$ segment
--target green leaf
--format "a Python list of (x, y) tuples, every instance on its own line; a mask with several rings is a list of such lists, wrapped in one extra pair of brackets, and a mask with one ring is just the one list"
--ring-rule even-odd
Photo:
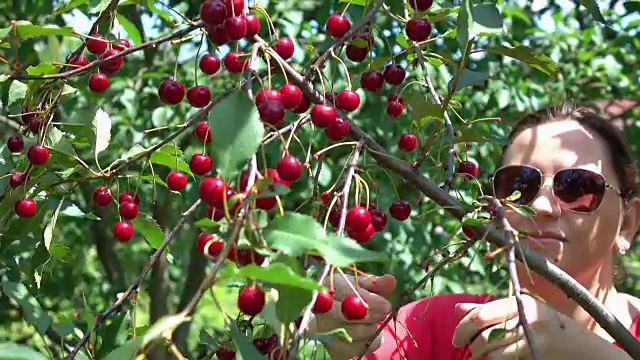
[(155, 4), (155, 0), (146, 0), (146, 7), (160, 18), (165, 21), (171, 24), (175, 23), (174, 22), (174, 21), (167, 11), (164, 11), (158, 8)]
[(172, 154), (169, 154), (165, 152), (160, 152), (156, 151), (151, 155), (150, 160), (152, 163), (161, 165), (169, 167), (169, 168), (178, 170), (187, 174), (193, 177), (194, 176), (188, 165), (184, 160), (177, 158)]
[(131, 221), (134, 228), (141, 232), (145, 239), (148, 244), (155, 249), (158, 249), (162, 243), (164, 239), (164, 234), (161, 228), (153, 218), (147, 214), (138, 214), (140, 215)]
[(14, 103), (22, 100), (25, 98), (28, 88), (26, 84), (16, 80), (14, 80), (11, 84), (9, 89), (8, 100), (7, 106), (11, 106)]
[(60, 202), (53, 214), (53, 215), (50, 221), (45, 228), (43, 236), (45, 247), (48, 251), (50, 248), (53, 235), (53, 231), (55, 227), (59, 213), (64, 202), (64, 197)]
[(230, 322), (229, 326), (230, 330), (230, 335), (236, 349), (236, 359), (241, 360), (266, 360), (266, 357), (260, 354), (255, 347), (250, 339), (244, 334), (239, 330), (235, 322)]
[(220, 223), (212, 220), (208, 218), (204, 218), (197, 221), (192, 225), (195, 227), (210, 232), (214, 232), (218, 231), (220, 227)]
[(501, 339), (503, 339), (506, 334), (506, 330), (502, 328), (495, 328), (490, 331), (488, 338), (488, 344), (491, 344)]
[(6, 281), (2, 283), (2, 292), (20, 305), (22, 315), (27, 323), (33, 325), (40, 334), (44, 334), (51, 325), (52, 321), (51, 317), (43, 309), (35, 297), (30, 294), (26, 286), (21, 283)]
[(542, 54), (534, 54), (533, 49), (524, 45), (520, 45), (514, 48), (503, 46), (499, 46), (487, 48), (486, 51), (490, 53), (495, 53), (510, 57), (524, 62), (545, 73), (554, 77), (557, 77), (557, 64), (547, 56)]
[[(469, 86), (483, 83), (489, 80), (490, 75), (486, 72), (476, 72), (465, 68), (460, 76), (454, 92), (459, 90), (462, 88)], [(453, 79), (449, 81), (448, 88), (451, 88), (451, 83)]]
[(579, 3), (585, 7), (594, 18), (596, 20), (606, 26), (608, 26), (608, 23), (601, 13), (599, 6), (596, 0), (579, 0)]
[(109, 353), (103, 360), (132, 360), (136, 354), (142, 346), (143, 338), (139, 337), (129, 341)]
[(344, 328), (338, 328), (340, 329), (335, 329), (328, 332), (313, 334), (306, 334), (310, 339), (317, 340), (325, 343), (333, 341), (337, 338), (341, 339), (347, 343), (351, 343), (354, 341)]
[(127, 33), (133, 44), (131, 45), (138, 45), (143, 42), (142, 37), (136, 26), (124, 16), (120, 13), (118, 13), (117, 18), (121, 25)]
[(99, 108), (96, 113), (92, 122), (92, 128), (94, 132), (95, 136), (95, 140), (94, 155), (97, 157), (99, 153), (106, 149), (109, 145), (111, 137), (111, 130), (112, 124), (110, 116), (101, 108)]
[(331, 235), (321, 241), (321, 244), (318, 244), (317, 249), (325, 261), (333, 265), (343, 267), (358, 262), (371, 262), (375, 261), (380, 262), (384, 262), (388, 260), (388, 255), (385, 253), (372, 251), (365, 248), (352, 239), (342, 236)]
[(349, 3), (353, 5), (362, 6), (367, 6), (370, 1), (371, 0), (339, 0), (339, 3)]
[(215, 136), (211, 144), (211, 151), (213, 162), (222, 178), (233, 178), (240, 168), (256, 151), (261, 141), (265, 131), (263, 124), (260, 119), (255, 105), (242, 90), (237, 90), (213, 107), (208, 121), (213, 134), (220, 134), (219, 136)]
[(190, 320), (190, 317), (184, 316), (185, 315), (175, 314), (177, 315), (165, 316), (161, 318), (152, 325), (145, 333), (143, 337), (143, 346), (145, 346), (164, 335), (166, 333), (170, 333), (174, 331), (178, 326), (185, 322)]
[(465, 132), (456, 137), (452, 139), (447, 139), (447, 143), (478, 143), (489, 142), (504, 145), (510, 143), (507, 137), (496, 135), (484, 135), (474, 131), (465, 131)]
[(383, 56), (385, 55), (377, 57), (372, 61), (369, 67), (369, 68), (374, 69), (378, 69), (383, 68), (384, 65), (391, 60), (392, 56), (391, 55)]
[[(109, 5), (111, 2), (111, 0), (100, 0), (100, 3), (99, 3), (91, 8), (90, 8), (89, 12), (90, 14), (94, 14), (99, 13), (107, 9)], [(95, 1), (92, 2), (95, 3)]]
[(67, 135), (56, 127), (50, 126), (47, 131), (44, 143), (46, 147), (69, 156), (73, 157), (77, 156), (75, 151), (71, 143), (66, 139)]
[[(61, 27), (54, 25), (35, 25), (28, 21), (22, 20), (16, 21), (17, 36), (22, 39), (27, 39), (35, 37), (53, 35), (77, 37), (72, 27)], [(4, 38), (10, 35), (13, 36), (13, 29), (11, 25), (9, 27), (0, 29), (0, 38)]]
[(279, 321), (286, 324), (295, 321), (300, 315), (305, 306), (312, 300), (312, 292), (292, 286), (281, 285), (275, 287), (278, 291), (278, 300), (276, 304), (276, 315)]
[(223, 273), (223, 277), (237, 277), (257, 280), (269, 282), (273, 284), (280, 284), (303, 289), (310, 293), (313, 290), (319, 290), (323, 287), (313, 280), (302, 276), (298, 274), (288, 266), (279, 262), (275, 262), (266, 267), (260, 267), (252, 263), (241, 268), (233, 266), (227, 267)]
[(27, 74), (35, 76), (45, 75), (57, 73), (59, 69), (58, 67), (50, 63), (41, 63), (36, 66), (29, 66), (26, 70)]
[(524, 205), (518, 205), (510, 203), (508, 203), (504, 204), (516, 212), (520, 215), (524, 217), (528, 217), (531, 218), (535, 217), (536, 213), (534, 209), (528, 206)]
[(54, 11), (52, 15), (55, 17), (70, 10), (72, 10), (81, 6), (89, 3), (89, 0), (67, 0), (57, 8)]
[(92, 329), (94, 326), (95, 322), (95, 318), (93, 312), (93, 311), (87, 301), (84, 293), (82, 294), (84, 309), (84, 317), (87, 324), (88, 329)]
[(26, 346), (14, 343), (2, 343), (0, 346), (0, 360), (46, 360), (46, 357), (41, 353)]
[(467, 42), (479, 35), (493, 35), (502, 33), (503, 29), (503, 19), (497, 7), (492, 4), (486, 4), (472, 5), (470, 0), (463, 0), (460, 9), (458, 17), (457, 39), (461, 47), (465, 49)]

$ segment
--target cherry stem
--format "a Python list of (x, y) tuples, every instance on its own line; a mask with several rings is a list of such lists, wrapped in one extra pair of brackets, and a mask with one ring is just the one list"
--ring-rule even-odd
[(201, 36), (200, 42), (196, 53), (195, 60), (194, 74), (195, 82), (195, 86), (198, 86), (198, 71), (199, 65), (198, 67), (199, 57), (199, 53), (203, 44), (204, 40), (204, 32)]
[(364, 305), (368, 308), (369, 306), (366, 301), (362, 298), (357, 289), (358, 284), (357, 283), (357, 271), (354, 276), (355, 280), (355, 287), (349, 280), (342, 270), (341, 268), (337, 268), (337, 272), (338, 271), (340, 275), (342, 275), (345, 280), (347, 284), (358, 298), (362, 301)]
[(319, 156), (323, 153), (333, 148), (340, 147), (338, 146), (343, 146), (347, 145), (352, 146), (356, 145), (360, 142), (356, 141), (351, 141), (349, 142), (345, 142), (334, 144), (331, 145), (320, 150), (314, 154), (314, 158), (315, 156)]
[(375, 281), (376, 279), (376, 277), (366, 273), (366, 272), (363, 271), (358, 269), (357, 268), (355, 265), (351, 265), (347, 267), (348, 269), (353, 271), (358, 274), (365, 277), (370, 280)]
[[(285, 83), (289, 83), (288, 78), (286, 74), (286, 72), (283, 66), (280, 62), (278, 57), (273, 57), (280, 68), (284, 77), (285, 81)], [(274, 52), (272, 49), (266, 48), (265, 50), (269, 53)]]
[(341, 15), (344, 16), (344, 15), (348, 9), (351, 3), (352, 2), (347, 2), (347, 3), (344, 9), (342, 10)]
[(346, 65), (343, 61), (343, 60), (338, 57), (333, 50), (334, 49), (329, 49), (330, 53), (331, 51), (331, 56), (335, 58), (341, 65), (343, 69), (347, 83), (347, 89), (350, 90), (352, 89), (352, 85), (348, 69)]
[[(322, 93), (323, 97), (324, 97), (326, 93), (326, 89), (323, 78), (323, 74), (322, 73), (318, 67), (313, 68), (316, 70), (319, 75), (321, 86)], [(326, 97), (325, 100), (326, 102)]]
[(186, 127), (186, 124), (181, 124), (177, 125), (171, 125), (158, 127), (144, 130), (143, 133), (143, 134), (147, 134), (153, 132), (166, 129), (182, 128)]
[(329, 291), (333, 292), (335, 291), (334, 280), (335, 266), (331, 266), (330, 275), (329, 274), (330, 286)]
[(363, 178), (356, 174), (356, 179), (363, 185), (365, 189), (366, 199), (366, 206), (368, 209), (370, 202), (370, 189), (367, 183)]
[(261, 7), (257, 6), (253, 7), (264, 15), (266, 19), (268, 27), (269, 34), (269, 38), (271, 39), (275, 36), (277, 39), (277, 32), (275, 27), (269, 15), (266, 10)]

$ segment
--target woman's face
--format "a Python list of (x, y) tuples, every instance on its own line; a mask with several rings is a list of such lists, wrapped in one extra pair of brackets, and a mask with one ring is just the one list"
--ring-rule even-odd
[(595, 271), (604, 266), (611, 266), (612, 247), (616, 240), (621, 225), (622, 203), (621, 199), (614, 190), (606, 189), (601, 206), (593, 213), (581, 214), (563, 209), (552, 191), (553, 176), (557, 171), (568, 168), (576, 168), (587, 169), (603, 175), (607, 183), (619, 188), (619, 181), (609, 160), (609, 150), (601, 138), (575, 121), (569, 120), (539, 125), (519, 133), (503, 156), (503, 165), (528, 165), (539, 169), (544, 176), (540, 190), (529, 205), (536, 211), (536, 217), (528, 218), (506, 208), (506, 217), (515, 229), (532, 232), (541, 231), (555, 233), (564, 237), (566, 241), (549, 238), (534, 239), (530, 238), (520, 238), (528, 247), (542, 255), (578, 280), (592, 278)]

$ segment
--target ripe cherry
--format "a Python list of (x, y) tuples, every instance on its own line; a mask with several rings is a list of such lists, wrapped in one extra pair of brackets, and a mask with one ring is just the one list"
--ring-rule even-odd
[(402, 113), (404, 109), (403, 104), (397, 101), (389, 101), (387, 104), (386, 111), (389, 116), (393, 118), (395, 118), (399, 117)]
[(23, 184), (26, 179), (26, 175), (23, 173), (19, 171), (14, 171), (16, 172), (12, 173), (9, 179), (9, 183), (11, 187), (12, 188), (16, 188), (22, 184)]
[(31, 119), (35, 118), (38, 115), (35, 113), (31, 112), (28, 108), (24, 107), (23, 106), (20, 117), (22, 121), (25, 125), (29, 123)]
[(302, 97), (302, 99), (300, 103), (296, 108), (291, 111), (298, 114), (300, 114), (305, 113), (309, 108), (311, 104), (310, 100), (303, 94)]
[(218, 46), (224, 45), (230, 42), (230, 40), (227, 35), (222, 25), (217, 25), (215, 26), (209, 26), (207, 30), (208, 36), (212, 43)]
[(50, 155), (49, 151), (44, 145), (36, 144), (30, 147), (28, 151), (27, 156), (31, 164), (38, 166), (46, 164), (49, 159)]
[(175, 105), (181, 102), (185, 95), (185, 86), (181, 83), (175, 81), (171, 79), (166, 79), (161, 82), (158, 90), (158, 94), (160, 98), (163, 103), (171, 105)]
[(215, 256), (219, 254), (224, 247), (224, 243), (219, 240), (219, 236), (216, 234), (212, 234), (200, 233), (197, 240), (196, 246), (200, 251), (202, 253), (211, 256)]
[(112, 193), (110, 189), (105, 186), (98, 186), (94, 191), (92, 198), (94, 203), (98, 206), (102, 207), (106, 206), (110, 204), (112, 200)]
[(232, 73), (240, 73), (246, 68), (248, 61), (246, 54), (239, 52), (229, 52), (224, 58), (224, 65), (227, 70)]
[(256, 93), (255, 100), (256, 105), (260, 105), (262, 103), (266, 100), (273, 100), (281, 102), (283, 101), (283, 99), (282, 95), (279, 91), (271, 89), (261, 89)]
[(140, 199), (138, 195), (136, 194), (132, 194), (128, 192), (124, 192), (120, 194), (118, 199), (118, 203), (121, 204), (125, 202), (132, 201), (136, 204), (139, 205), (140, 203)]
[(378, 232), (382, 231), (385, 229), (387, 222), (387, 217), (385, 213), (376, 209), (369, 209), (369, 210), (371, 217), (371, 223), (375, 231)]
[(326, 289), (320, 292), (319, 292), (316, 300), (313, 305), (312, 311), (316, 314), (322, 314), (326, 313), (331, 310), (333, 306), (334, 296), (334, 292)]
[(290, 155), (281, 158), (277, 163), (277, 167), (276, 167), (279, 177), (284, 180), (290, 182), (294, 182), (299, 179), (302, 173), (302, 165), (300, 161), (297, 157)]
[(264, 307), (265, 303), (265, 292), (257, 285), (253, 285), (255, 286), (246, 287), (240, 290), (237, 302), (238, 307), (241, 312), (250, 316), (254, 316), (260, 313)]
[(329, 126), (324, 129), (325, 135), (331, 140), (336, 141), (340, 141), (344, 139), (348, 134), (350, 130), (350, 122), (342, 118), (338, 117), (335, 122), (331, 123)]
[[(123, 58), (124, 57), (120, 56), (99, 65), (99, 70), (104, 73), (109, 75), (119, 71), (123, 63)], [(120, 50), (113, 48), (108, 50), (98, 57), (102, 60), (118, 54), (120, 53)]]
[(227, 8), (223, 2), (216, 0), (205, 0), (202, 4), (200, 8), (200, 16), (203, 21), (209, 25), (213, 26), (217, 25), (222, 24), (227, 17)]
[(88, 59), (87, 59), (81, 54), (78, 55), (74, 57), (69, 57), (67, 61), (69, 64), (74, 65), (77, 67), (83, 67), (91, 63)]
[(214, 221), (219, 221), (225, 217), (225, 214), (223, 209), (215, 206), (210, 206), (207, 212), (208, 216), (208, 218), (213, 220)]
[[(277, 200), (275, 196), (270, 196), (268, 197), (262, 197), (256, 198), (256, 208), (268, 211), (274, 208), (277, 204)], [(261, 190), (260, 192), (259, 190), (258, 194), (262, 194)]]
[(189, 162), (189, 166), (192, 172), (197, 175), (204, 175), (208, 173), (212, 169), (213, 165), (212, 161), (210, 157), (204, 154), (193, 154)]
[(283, 105), (281, 101), (267, 99), (258, 105), (258, 110), (261, 120), (266, 123), (270, 124), (274, 126), (278, 125), (284, 118), (285, 114), (285, 110)]
[(222, 0), (227, 9), (228, 16), (236, 16), (242, 14), (245, 0)]
[(409, 0), (408, 2), (410, 7), (415, 10), (418, 11), (426, 11), (432, 6), (433, 0)]
[(196, 137), (202, 142), (212, 143), (212, 133), (209, 126), (207, 121), (202, 121), (197, 124), (197, 125), (194, 131)]
[(131, 46), (129, 40), (120, 38), (122, 39), (118, 39), (117, 43), (113, 44), (113, 47), (121, 51), (127, 49), (129, 49)]
[(369, 49), (368, 48), (364, 48), (358, 47), (352, 44), (348, 44), (345, 51), (346, 55), (348, 59), (354, 62), (361, 62), (366, 59), (367, 55), (368, 55)]
[(399, 102), (402, 104), (404, 104), (404, 99), (401, 97), (400, 97), (398, 93), (391, 93), (388, 98), (388, 102), (394, 101)]
[(330, 36), (336, 38), (340, 38), (344, 36), (351, 28), (351, 24), (349, 20), (345, 16), (338, 14), (333, 14), (328, 17), (326, 24), (326, 29)]
[(359, 107), (360, 103), (360, 97), (358, 93), (354, 91), (350, 90), (344, 89), (337, 94), (336, 99), (336, 107), (339, 109), (350, 112), (355, 110)]
[(385, 67), (383, 74), (385, 80), (388, 84), (396, 86), (401, 85), (405, 78), (406, 74), (405, 68), (398, 64), (390, 64)]
[(11, 153), (17, 153), (21, 152), (24, 148), (24, 142), (21, 135), (18, 134), (11, 137), (7, 140), (7, 147)]
[(361, 76), (361, 84), (362, 88), (371, 92), (376, 92), (381, 89), (384, 83), (384, 77), (382, 73), (376, 70), (370, 70), (365, 72)]
[(232, 360), (236, 359), (236, 352), (233, 350), (221, 347), (217, 349), (215, 353), (218, 359), (223, 360)]
[(362, 206), (355, 206), (348, 210), (346, 217), (346, 228), (356, 232), (360, 232), (366, 230), (371, 223), (371, 217), (368, 209)]
[(181, 172), (177, 171), (173, 171), (168, 174), (166, 181), (168, 188), (173, 191), (182, 191), (186, 187), (187, 183), (187, 178), (185, 174)]
[(294, 45), (292, 41), (289, 37), (280, 37), (277, 41), (272, 47), (274, 51), (280, 55), (284, 60), (287, 60), (293, 56), (294, 50)]
[(463, 225), (462, 228), (462, 230), (465, 236), (471, 239), (473, 239), (475, 235), (474, 229), (467, 225)]
[(89, 52), (96, 55), (100, 55), (106, 51), (108, 43), (105, 36), (98, 34), (92, 34), (91, 37), (87, 39), (86, 47)]
[(207, 86), (203, 85), (198, 85), (192, 87), (188, 89), (186, 94), (188, 101), (193, 107), (198, 108), (202, 108), (209, 104), (211, 100), (211, 94), (210, 90)]
[(260, 33), (260, 22), (258, 16), (254, 14), (246, 14), (248, 15), (244, 15), (244, 19), (247, 26), (246, 37), (250, 38)]
[(221, 61), (215, 56), (211, 54), (206, 54), (202, 56), (199, 62), (199, 67), (202, 72), (208, 75), (212, 75), (216, 73), (220, 70), (221, 66)]
[(246, 266), (253, 263), (259, 266), (263, 264), (265, 260), (264, 256), (263, 256), (252, 249), (248, 247), (242, 247), (238, 248), (232, 248), (233, 253), (231, 256), (231, 260), (237, 263), (241, 267)]
[(29, 129), (35, 134), (37, 134), (39, 133), (43, 123), (43, 119), (40, 117), (36, 117), (32, 119), (31, 119), (28, 125), (29, 125)]
[(462, 174), (466, 174), (465, 178), (469, 179), (477, 176), (478, 168), (476, 164), (472, 162), (467, 160), (468, 161), (463, 161), (459, 164), (458, 169), (458, 173)]
[(241, 39), (245, 37), (247, 33), (247, 25), (243, 16), (233, 16), (227, 18), (224, 22), (224, 28), (227, 35), (229, 39), (233, 40), (237, 40)]
[(35, 215), (37, 208), (35, 201), (32, 199), (21, 199), (16, 202), (14, 206), (14, 210), (17, 215), (22, 218), (27, 218), (32, 217)]
[(129, 201), (121, 204), (120, 203), (119, 209), (119, 213), (121, 217), (127, 220), (131, 220), (135, 219), (138, 215), (139, 213), (139, 209), (138, 205), (131, 201)]
[(320, 128), (325, 128), (329, 126), (336, 121), (337, 117), (336, 111), (334, 107), (327, 105), (321, 104), (317, 104), (312, 107), (310, 115), (311, 121), (314, 125)]
[(227, 189), (227, 186), (224, 180), (218, 177), (205, 177), (201, 182), (199, 188), (199, 196), (202, 200), (210, 205), (217, 206), (222, 206), (223, 204), (225, 193)]
[(341, 311), (344, 317), (348, 320), (360, 320), (366, 317), (368, 311), (366, 303), (359, 297), (356, 295), (347, 295), (342, 301), (341, 307)]
[(131, 224), (127, 222), (123, 221), (119, 221), (114, 225), (113, 230), (113, 234), (116, 240), (120, 242), (125, 242), (130, 241), (133, 236), (133, 228)]
[(291, 110), (298, 107), (302, 101), (303, 96), (302, 92), (298, 86), (291, 84), (287, 83), (280, 87), (278, 91), (280, 94), (282, 99), (282, 103), (285, 109)]
[(415, 18), (409, 20), (406, 25), (405, 30), (407, 37), (411, 40), (418, 42), (424, 41), (428, 39), (431, 34), (432, 29), (432, 25), (428, 20), (419, 18)]
[(398, 145), (401, 151), (407, 152), (411, 152), (412, 151), (416, 148), (417, 144), (417, 139), (416, 135), (409, 133), (403, 133), (399, 138)]
[(108, 88), (109, 84), (109, 80), (106, 74), (100, 73), (95, 73), (90, 76), (88, 82), (89, 89), (93, 92), (97, 93), (101, 93), (105, 92)]
[(276, 169), (272, 168), (268, 168), (265, 172), (264, 177), (270, 178), (273, 182), (274, 183), (281, 184), (281, 185), (289, 187), (290, 183), (287, 181), (281, 178), (280, 177)]
[(374, 235), (375, 231), (375, 230), (372, 224), (369, 224), (365, 230), (361, 231), (354, 231), (350, 229), (347, 229), (348, 236), (353, 239), (357, 242), (361, 244), (367, 243), (367, 242), (371, 240)]
[(409, 202), (402, 200), (397, 200), (390, 205), (389, 212), (392, 217), (397, 220), (401, 221), (406, 220), (410, 216), (411, 212), (411, 205)]

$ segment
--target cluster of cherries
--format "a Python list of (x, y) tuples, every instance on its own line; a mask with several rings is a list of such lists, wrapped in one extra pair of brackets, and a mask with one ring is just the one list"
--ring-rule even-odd
[[(126, 49), (130, 48), (130, 42), (125, 39), (118, 39), (116, 43), (109, 42), (105, 36), (101, 34), (95, 33), (89, 36), (86, 42), (86, 48), (90, 53), (95, 55), (99, 61), (116, 55)], [(109, 86), (109, 76), (118, 72), (122, 66), (124, 61), (124, 57), (120, 56), (111, 60), (101, 63), (98, 68), (99, 72), (90, 75), (88, 81), (89, 88), (92, 92), (99, 93), (105, 92)], [(81, 54), (70, 59), (69, 63), (76, 66), (81, 67), (89, 65), (90, 61)]]

